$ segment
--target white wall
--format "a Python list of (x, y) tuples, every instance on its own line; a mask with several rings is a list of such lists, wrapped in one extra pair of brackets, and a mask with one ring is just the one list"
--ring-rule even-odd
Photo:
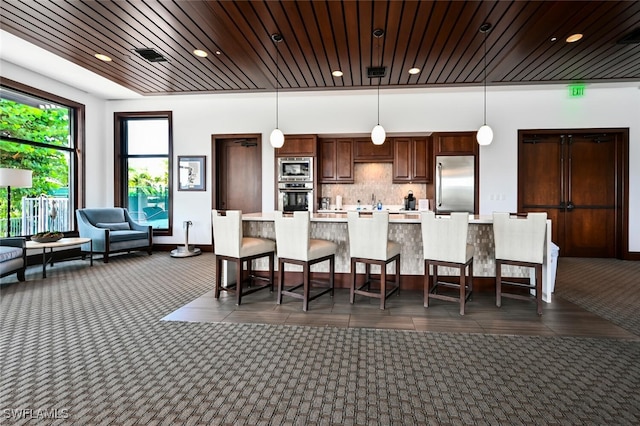
[[(14, 67), (7, 68), (3, 63), (2, 75), (87, 105), (87, 185), (96, 190), (87, 194), (87, 206), (105, 206), (113, 203), (113, 112), (173, 110), (174, 140), (174, 155), (207, 155), (207, 192), (174, 192), (174, 237), (157, 238), (158, 243), (183, 243), (182, 222), (190, 219), (194, 224), (190, 234), (190, 244), (211, 244), (210, 222), (211, 196), (211, 134), (262, 133), (263, 147), (263, 210), (273, 210), (274, 177), (273, 172), (274, 151), (268, 143), (268, 137), (275, 124), (275, 97), (274, 93), (197, 95), (150, 97), (142, 99), (103, 101), (59, 83)], [(495, 136), (492, 145), (480, 149), (480, 214), (489, 214), (493, 211), (515, 211), (517, 206), (517, 129), (568, 128), (630, 128), (629, 251), (640, 252), (640, 162), (640, 90), (637, 84), (588, 84), (583, 98), (568, 98), (567, 85), (516, 86), (487, 89), (487, 121), (493, 128)], [(482, 89), (440, 88), (436, 89), (385, 89), (380, 93), (380, 121), (388, 133), (447, 131), (473, 131), (483, 123)], [(280, 92), (279, 126), (285, 134), (311, 133), (322, 134), (368, 134), (377, 121), (377, 99), (375, 90), (350, 90), (344, 91)]]

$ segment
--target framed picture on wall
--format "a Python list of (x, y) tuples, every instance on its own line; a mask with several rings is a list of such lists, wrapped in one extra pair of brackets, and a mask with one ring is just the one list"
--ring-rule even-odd
[(206, 191), (206, 156), (178, 156), (179, 176), (179, 191)]

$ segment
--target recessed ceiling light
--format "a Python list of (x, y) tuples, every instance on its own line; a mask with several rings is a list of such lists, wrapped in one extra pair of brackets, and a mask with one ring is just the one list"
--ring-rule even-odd
[(216, 51), (215, 52), (216, 55), (221, 55), (221, 51), (218, 50)]
[(553, 42), (557, 41), (557, 37), (552, 37), (551, 36), (550, 41)]
[(332, 75), (335, 77), (341, 77), (343, 76), (343, 72), (339, 70), (336, 70), (332, 72)]
[(101, 54), (97, 53), (97, 54), (94, 55), (96, 58), (102, 61), (109, 62), (113, 60), (108, 56), (103, 54)]
[(566, 40), (567, 43), (571, 43), (575, 42), (579, 40), (583, 37), (583, 34), (575, 33), (577, 34), (570, 35)]
[(196, 56), (204, 58), (208, 56), (208, 54), (206, 51), (198, 49), (197, 49), (193, 51), (193, 54)]
[(420, 73), (420, 69), (416, 67), (412, 67), (414, 68), (410, 68), (408, 72), (413, 75)]

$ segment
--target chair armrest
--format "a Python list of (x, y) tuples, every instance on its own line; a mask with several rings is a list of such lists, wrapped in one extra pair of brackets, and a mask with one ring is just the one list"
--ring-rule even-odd
[(100, 228), (95, 226), (86, 219), (83, 214), (77, 213), (77, 217), (79, 236), (85, 238), (90, 238), (93, 240), (99, 240), (106, 241), (108, 240), (109, 230), (104, 228)]
[(149, 233), (150, 237), (152, 234), (152, 226), (150, 225), (144, 225), (140, 224), (133, 220), (129, 212), (125, 209), (124, 211), (125, 219), (129, 224), (132, 230), (140, 231)]
[(4, 238), (0, 239), (0, 245), (21, 248), (25, 249), (26, 247), (26, 238), (24, 237), (10, 237), (8, 238)]

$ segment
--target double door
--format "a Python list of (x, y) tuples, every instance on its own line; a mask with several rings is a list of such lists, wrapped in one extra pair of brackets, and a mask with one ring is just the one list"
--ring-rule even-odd
[(588, 257), (620, 257), (622, 229), (623, 167), (622, 160), (623, 135), (619, 133), (576, 132), (566, 133), (548, 132), (527, 133), (522, 130), (519, 135), (518, 208), (519, 212), (546, 211), (552, 222), (552, 239), (560, 248), (561, 256)]

